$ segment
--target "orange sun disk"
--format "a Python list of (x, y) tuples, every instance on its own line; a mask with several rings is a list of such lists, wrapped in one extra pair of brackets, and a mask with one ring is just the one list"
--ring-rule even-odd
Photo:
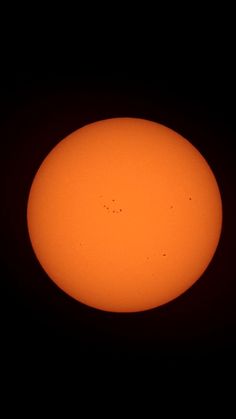
[(132, 118), (114, 118), (93, 123), (77, 130), (56, 145), (42, 163), (34, 179), (29, 196), (27, 214), (29, 234), (34, 251), (40, 263), (49, 276), (62, 290), (82, 303), (103, 310), (117, 312), (130, 312), (146, 310), (159, 306), (177, 297), (190, 287), (203, 273), (212, 259), (220, 237), (222, 221), (222, 204), (218, 186), (210, 167), (196, 148), (180, 135), (168, 128), (150, 121)]

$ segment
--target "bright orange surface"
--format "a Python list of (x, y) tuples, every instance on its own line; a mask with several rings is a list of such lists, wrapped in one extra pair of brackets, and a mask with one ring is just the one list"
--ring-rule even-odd
[(185, 291), (200, 277), (212, 258), (220, 237), (222, 218), (222, 208), (220, 194), (214, 175), (203, 157), (188, 141), (173, 131), (159, 124), (141, 119), (125, 118), (115, 118), (90, 124), (74, 132), (58, 144), (44, 160), (36, 175), (31, 188), (28, 204), (28, 227), (33, 248), (39, 261), (52, 280), (66, 293), (83, 303), (104, 310), (122, 312), (141, 311), (161, 305), (173, 299)]

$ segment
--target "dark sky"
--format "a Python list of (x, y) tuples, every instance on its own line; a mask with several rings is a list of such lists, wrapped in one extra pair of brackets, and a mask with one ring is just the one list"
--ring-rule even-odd
[[(122, 67), (109, 65), (93, 67), (73, 66), (60, 71), (55, 68), (15, 68), (1, 76), (1, 152), (4, 184), (2, 205), (3, 217), (1, 284), (2, 288), (1, 299), (5, 358), (15, 365), (23, 365), (34, 368), (42, 362), (48, 365), (63, 363), (72, 367), (76, 361), (77, 368), (83, 365), (109, 365), (112, 369), (118, 362), (160, 368), (198, 369), (202, 366), (213, 369), (231, 370), (234, 364), (236, 315), (235, 218), (235, 117), (234, 113), (235, 81), (232, 68), (224, 58), (224, 66), (217, 65), (221, 57), (209, 58), (207, 52), (202, 59), (190, 60), (186, 54), (184, 60), (177, 54), (164, 65), (157, 57), (144, 65), (128, 64), (124, 59)], [(26, 208), (29, 189), (37, 168), (50, 150), (69, 133), (88, 123), (101, 119), (121, 116), (146, 118), (166, 125), (184, 136), (196, 146), (211, 166), (219, 185), (223, 202), (223, 227), (221, 239), (213, 260), (201, 279), (190, 289), (180, 297), (164, 306), (146, 312), (133, 314), (116, 314), (103, 312), (80, 304), (59, 290), (47, 276), (37, 262), (30, 245), (26, 223)]]

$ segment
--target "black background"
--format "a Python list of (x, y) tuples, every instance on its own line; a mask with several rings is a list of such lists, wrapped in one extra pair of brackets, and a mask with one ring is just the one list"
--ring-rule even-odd
[[(191, 370), (210, 367), (212, 371), (231, 371), (234, 366), (236, 311), (235, 299), (236, 291), (236, 273), (234, 252), (235, 228), (235, 120), (234, 116), (235, 82), (230, 51), (216, 41), (215, 49), (192, 46), (182, 50), (176, 45), (164, 55), (156, 50), (132, 58), (120, 55), (112, 62), (109, 55), (104, 62), (99, 54), (92, 63), (79, 58), (62, 69), (55, 61), (50, 69), (46, 62), (41, 68), (36, 64), (23, 68), (19, 63), (3, 72), (1, 79), (1, 151), (3, 174), (3, 217), (1, 285), (2, 331), (6, 362), (29, 369), (42, 365), (58, 365), (70, 368), (102, 365), (112, 369), (116, 365), (125, 363), (144, 368)], [(218, 181), (223, 203), (223, 227), (220, 242), (212, 262), (202, 277), (185, 293), (175, 300), (159, 308), (141, 313), (127, 314), (107, 313), (82, 305), (65, 294), (49, 279), (36, 260), (29, 241), (26, 222), (26, 209), (29, 190), (36, 171), (44, 158), (53, 147), (68, 134), (88, 123), (102, 119), (123, 116), (146, 118), (166, 125), (184, 136), (198, 148), (210, 165)]]

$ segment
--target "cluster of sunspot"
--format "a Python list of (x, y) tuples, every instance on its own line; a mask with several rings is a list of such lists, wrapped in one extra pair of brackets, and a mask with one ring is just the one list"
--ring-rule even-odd
[(112, 199), (110, 205), (106, 204), (103, 204), (103, 207), (108, 211), (106, 212), (110, 212), (114, 214), (117, 213), (121, 213), (123, 211), (122, 208), (118, 208), (118, 210), (116, 205), (115, 207), (115, 204), (116, 200), (114, 199)]

